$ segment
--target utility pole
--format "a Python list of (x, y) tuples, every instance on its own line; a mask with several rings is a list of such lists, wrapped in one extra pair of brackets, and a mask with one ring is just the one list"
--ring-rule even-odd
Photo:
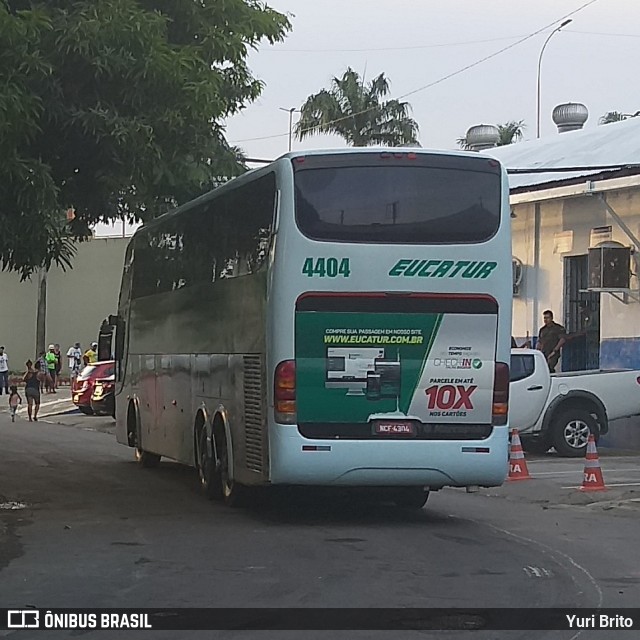
[(293, 122), (293, 116), (294, 112), (300, 112), (300, 110), (294, 107), (288, 108), (279, 107), (279, 109), (283, 111), (288, 112), (289, 116), (288, 144), (288, 151), (290, 152), (292, 149), (292, 144)]

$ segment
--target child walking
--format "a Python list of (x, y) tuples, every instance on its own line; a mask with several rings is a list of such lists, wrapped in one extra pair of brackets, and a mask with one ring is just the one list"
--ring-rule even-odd
[(12, 422), (15, 422), (15, 418), (17, 411), (19, 405), (22, 404), (22, 398), (18, 392), (18, 389), (16, 385), (11, 385), (10, 388), (9, 402), (10, 412)]

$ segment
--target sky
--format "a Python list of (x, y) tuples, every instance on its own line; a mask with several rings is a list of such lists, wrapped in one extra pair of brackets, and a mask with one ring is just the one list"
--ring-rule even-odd
[[(405, 97), (420, 128), (419, 141), (424, 148), (457, 149), (456, 140), (475, 124), (525, 120), (525, 140), (536, 137), (536, 83), (539, 54), (547, 36), (570, 14), (573, 22), (552, 37), (543, 54), (541, 70), (541, 136), (558, 135), (550, 115), (555, 106), (564, 102), (583, 102), (591, 113), (584, 128), (598, 127), (598, 118), (610, 109), (632, 114), (640, 109), (640, 84), (637, 80), (637, 67), (640, 56), (640, 0), (597, 0), (576, 13), (588, 0), (314, 0), (266, 0), (271, 7), (289, 16), (293, 28), (283, 42), (275, 45), (263, 44), (249, 55), (249, 67), (265, 86), (260, 98), (226, 122), (227, 139), (253, 158), (272, 160), (287, 152), (289, 114), (280, 109), (300, 108), (308, 96), (328, 87), (333, 76), (341, 76), (349, 65), (368, 80), (384, 72), (391, 84), (390, 98)], [(345, 146), (340, 138), (324, 135), (293, 142), (293, 150)], [(444, 78), (509, 46), (513, 47), (450, 78)], [(102, 226), (101, 235), (111, 231)], [(540, 30), (522, 43), (517, 42)]]
[[(263, 46), (249, 56), (249, 64), (255, 75), (266, 84), (261, 98), (227, 122), (227, 139), (241, 147), (249, 157), (273, 159), (288, 150), (288, 114), (279, 108), (300, 107), (308, 96), (328, 86), (332, 77), (341, 75), (349, 65), (369, 80), (383, 71), (391, 82), (391, 97), (395, 98), (425, 86), (514, 43), (548, 25), (554, 25), (513, 48), (458, 75), (407, 97), (419, 126), (422, 147), (456, 149), (456, 141), (473, 124), (525, 120), (525, 138), (536, 136), (536, 82), (538, 59), (544, 40), (566, 15), (586, 4), (587, 0), (386, 0), (267, 0), (271, 7), (290, 16), (293, 28), (283, 43)], [(555, 135), (556, 130), (551, 118), (552, 107), (566, 101), (583, 102), (591, 114), (585, 127), (597, 126), (598, 117), (610, 110), (633, 112), (640, 110), (640, 87), (634, 71), (640, 58), (640, 3), (636, 0), (599, 0), (571, 16), (573, 22), (552, 37), (544, 52), (541, 71), (541, 135)], [(293, 149), (344, 146), (339, 137), (317, 136), (293, 143)], [(278, 137), (262, 140), (255, 139), (271, 135)]]

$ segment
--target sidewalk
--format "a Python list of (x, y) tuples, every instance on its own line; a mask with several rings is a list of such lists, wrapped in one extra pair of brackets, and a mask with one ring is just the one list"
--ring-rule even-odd
[[(76, 407), (73, 403), (68, 389), (60, 389), (57, 394), (43, 394), (42, 397), (38, 417), (41, 418), (78, 411)], [(18, 409), (17, 413), (19, 417), (26, 418), (27, 414), (27, 401), (22, 393), (23, 402)], [(8, 407), (4, 406), (0, 409), (3, 413), (9, 413)]]
[(481, 494), (490, 497), (503, 499), (516, 503), (526, 502), (539, 505), (542, 510), (553, 509), (566, 509), (582, 511), (605, 511), (617, 516), (624, 515), (637, 518), (640, 513), (640, 456), (637, 451), (604, 450), (598, 450), (606, 490), (598, 492), (582, 492), (580, 488), (583, 480), (585, 460), (581, 458), (563, 458), (551, 453), (540, 455), (527, 455), (526, 459), (531, 479), (520, 481), (507, 481), (500, 487), (480, 490)]

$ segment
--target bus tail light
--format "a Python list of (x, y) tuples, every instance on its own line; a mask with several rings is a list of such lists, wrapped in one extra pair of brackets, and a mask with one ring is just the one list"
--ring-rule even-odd
[(509, 366), (505, 363), (496, 361), (495, 366), (492, 418), (493, 425), (505, 425), (507, 422), (509, 395)]
[(295, 364), (295, 360), (286, 360), (281, 362), (276, 366), (274, 378), (274, 417), (276, 422), (283, 424), (295, 424), (297, 419), (296, 412), (296, 387)]

